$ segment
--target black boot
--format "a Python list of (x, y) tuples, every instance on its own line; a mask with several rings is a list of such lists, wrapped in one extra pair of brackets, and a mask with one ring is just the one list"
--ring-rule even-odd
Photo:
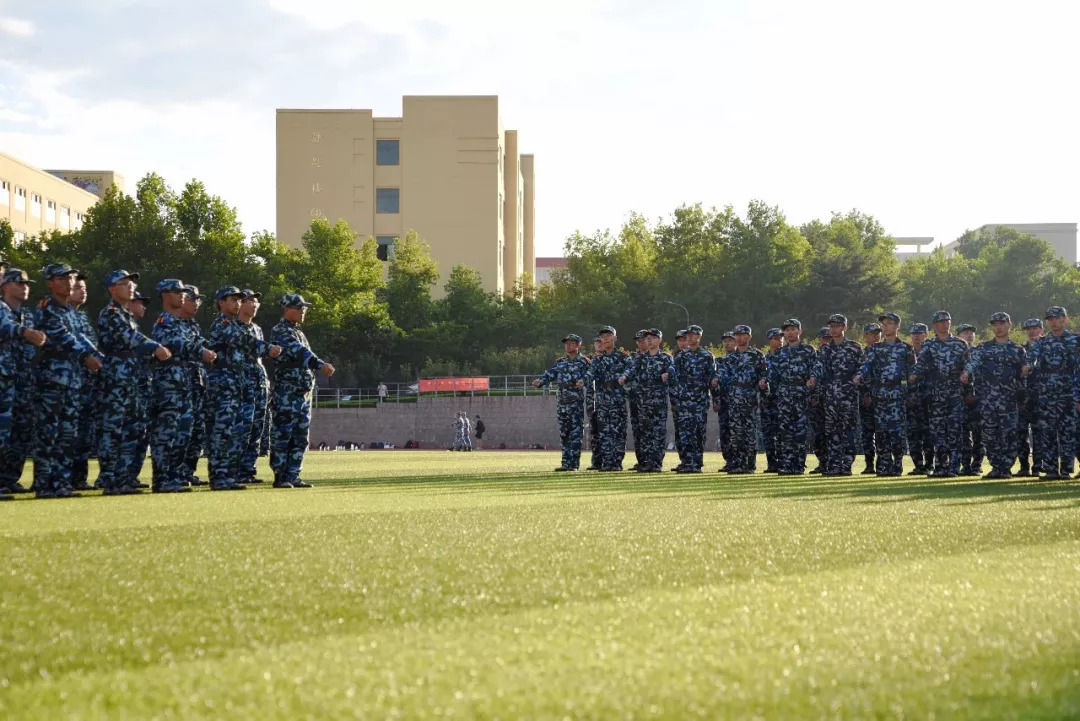
[(875, 456), (872, 454), (867, 454), (864, 456), (865, 460), (865, 467), (861, 474), (862, 475), (876, 475), (875, 460)]

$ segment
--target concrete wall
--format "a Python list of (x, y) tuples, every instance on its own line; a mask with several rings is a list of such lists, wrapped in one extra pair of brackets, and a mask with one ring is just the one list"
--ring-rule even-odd
[[(504, 442), (508, 448), (523, 448), (535, 443), (556, 449), (560, 444), (556, 416), (555, 395), (544, 396), (474, 397), (420, 399), (415, 403), (386, 403), (376, 408), (314, 409), (310, 441), (315, 444), (325, 441), (332, 445), (341, 440), (366, 444), (375, 441), (387, 441), (401, 448), (407, 440), (419, 440), (424, 448), (449, 446), (453, 440), (453, 421), (457, 410), (467, 411), (475, 429), (475, 418), (477, 414), (484, 420), (486, 431), (483, 441), (485, 449), (497, 448)], [(714, 449), (717, 431), (715, 414), (710, 413), (707, 449)], [(674, 441), (673, 421), (668, 417), (668, 441)], [(627, 447), (633, 448), (633, 441), (628, 422)]]

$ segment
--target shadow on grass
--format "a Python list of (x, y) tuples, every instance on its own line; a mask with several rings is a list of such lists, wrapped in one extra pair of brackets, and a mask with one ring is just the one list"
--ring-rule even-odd
[(438, 476), (410, 475), (361, 479), (329, 479), (317, 481), (320, 486), (343, 490), (361, 488), (368, 492), (385, 493), (410, 492), (577, 496), (650, 495), (660, 497), (713, 496), (718, 499), (761, 499), (818, 500), (830, 498), (868, 503), (901, 503), (930, 500), (945, 502), (949, 505), (1013, 502), (1056, 502), (1038, 510), (1062, 510), (1080, 506), (1080, 481), (1043, 482), (1031, 479), (988, 481), (977, 479), (930, 479), (918, 477), (888, 479), (871, 477), (825, 477), (819, 476), (781, 477), (770, 475), (731, 476), (712, 473), (681, 475), (670, 473), (644, 475), (630, 472), (603, 473), (580, 471), (572, 474), (514, 472), (461, 476)]

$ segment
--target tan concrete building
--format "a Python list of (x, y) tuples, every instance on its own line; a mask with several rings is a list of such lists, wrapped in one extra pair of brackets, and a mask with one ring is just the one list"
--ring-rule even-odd
[(277, 114), (277, 238), (296, 247), (313, 218), (344, 219), (361, 238), (373, 236), (380, 245), (392, 246), (395, 239), (414, 229), (429, 243), (443, 280), (455, 264), (466, 264), (480, 271), (486, 290), (508, 294), (524, 272), (534, 274), (533, 156), (519, 154), (517, 131), (503, 131), (496, 96), (404, 96), (402, 117), (377, 117), (367, 109), (278, 109)]
[(7, 154), (0, 152), (0, 217), (9, 221), (14, 231), (16, 243), (45, 231), (57, 230), (64, 232), (78, 230), (82, 225), (85, 212), (103, 196), (110, 185), (115, 184), (123, 191), (123, 177), (113, 171), (61, 171), (41, 170)]

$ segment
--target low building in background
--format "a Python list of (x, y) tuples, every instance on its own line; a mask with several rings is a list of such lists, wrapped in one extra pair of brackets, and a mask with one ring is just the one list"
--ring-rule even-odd
[(551, 283), (552, 273), (554, 270), (567, 267), (567, 258), (563, 257), (538, 257), (534, 260), (536, 269), (534, 279), (535, 285), (539, 286)]
[(81, 228), (86, 211), (99, 200), (113, 184), (123, 191), (123, 177), (114, 171), (42, 170), (5, 153), (0, 153), (0, 218), (8, 220), (14, 230), (16, 243), (46, 231), (72, 232)]
[[(1035, 236), (1048, 242), (1059, 256), (1068, 262), (1075, 265), (1080, 261), (1080, 252), (1078, 252), (1078, 223), (1046, 223), (1016, 224), (1006, 223), (1004, 224), (987, 224), (978, 228), (976, 232), (984, 232), (1000, 227), (1008, 228), (1023, 233)], [(958, 251), (958, 242), (954, 241), (944, 246), (947, 257), (953, 257)]]
[(904, 262), (910, 259), (931, 253), (935, 246), (933, 237), (894, 237), (895, 245), (894, 255), (900, 262)]

